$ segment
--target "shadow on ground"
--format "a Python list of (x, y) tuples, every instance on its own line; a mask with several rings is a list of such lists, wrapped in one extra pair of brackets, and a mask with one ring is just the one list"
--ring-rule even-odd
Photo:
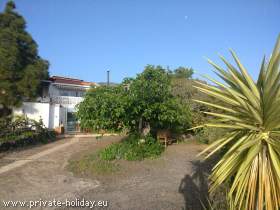
[(207, 206), (208, 202), (208, 177), (216, 161), (217, 160), (213, 158), (205, 161), (191, 161), (193, 169), (193, 174), (191, 175), (187, 174), (181, 181), (178, 191), (183, 195), (185, 202), (185, 206), (184, 210), (204, 210), (203, 206)]

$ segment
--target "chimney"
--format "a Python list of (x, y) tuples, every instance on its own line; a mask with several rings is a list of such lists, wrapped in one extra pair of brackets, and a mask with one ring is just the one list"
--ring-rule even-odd
[(111, 71), (107, 70), (107, 86), (111, 85), (110, 84), (110, 72)]

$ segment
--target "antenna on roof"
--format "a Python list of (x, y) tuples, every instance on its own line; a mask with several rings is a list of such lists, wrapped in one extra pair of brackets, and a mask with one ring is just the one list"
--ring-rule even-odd
[(111, 85), (110, 84), (110, 72), (111, 71), (107, 70), (107, 86)]

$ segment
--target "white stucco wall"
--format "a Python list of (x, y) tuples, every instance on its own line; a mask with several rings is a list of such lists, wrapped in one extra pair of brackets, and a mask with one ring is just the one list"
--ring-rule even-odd
[(49, 87), (49, 95), (50, 97), (59, 96), (60, 94), (59, 89), (53, 85), (51, 84)]
[[(76, 112), (76, 105), (80, 103), (84, 99), (80, 93), (85, 92), (89, 87), (85, 86), (77, 87), (77, 85), (55, 84), (51, 83), (49, 87), (45, 91), (43, 95), (46, 98), (42, 98), (39, 102), (24, 102), (21, 108), (14, 108), (13, 112), (15, 116), (16, 115), (25, 115), (29, 118), (38, 121), (41, 119), (47, 128), (52, 129), (59, 127), (59, 125), (62, 123), (65, 127), (67, 131), (67, 112)], [(80, 94), (72, 94), (77, 92)], [(65, 91), (70, 93), (64, 93)]]
[(16, 115), (25, 115), (29, 118), (38, 121), (42, 118), (43, 123), (47, 128), (52, 129), (59, 127), (60, 124), (67, 125), (66, 121), (67, 109), (63, 107), (58, 104), (41, 103), (33, 102), (24, 102), (22, 106), (19, 108), (14, 108), (13, 110), (13, 114)]
[(65, 111), (66, 111), (63, 107), (58, 104), (54, 104), (50, 105), (50, 113), (49, 117), (50, 119), (50, 123), (49, 128), (52, 129), (59, 127), (61, 123), (64, 124), (65, 124), (65, 120), (66, 120), (64, 116), (66, 115)]
[(54, 107), (54, 115), (49, 117), (53, 117), (53, 123), (54, 121), (53, 125), (54, 124), (53, 128), (59, 127), (60, 123), (60, 105), (58, 104), (53, 105)]
[(49, 118), (50, 104), (48, 103), (44, 103), (28, 102), (24, 102), (22, 106), (19, 108), (14, 108), (13, 110), (13, 114), (16, 115), (25, 115), (29, 118), (38, 121), (41, 119), (42, 119), (44, 125), (48, 128), (49, 128)]
[(66, 119), (67, 121), (67, 109), (66, 108), (61, 106), (60, 109), (60, 114), (59, 112), (60, 116), (59, 119), (60, 117), (60, 123), (62, 123), (66, 129), (67, 124)]

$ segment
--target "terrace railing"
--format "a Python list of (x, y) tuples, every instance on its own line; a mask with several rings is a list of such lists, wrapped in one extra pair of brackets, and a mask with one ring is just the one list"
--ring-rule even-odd
[(75, 106), (76, 105), (83, 101), (83, 97), (79, 97), (65, 96), (55, 96), (51, 97), (51, 102), (58, 104), (65, 105), (71, 105)]

